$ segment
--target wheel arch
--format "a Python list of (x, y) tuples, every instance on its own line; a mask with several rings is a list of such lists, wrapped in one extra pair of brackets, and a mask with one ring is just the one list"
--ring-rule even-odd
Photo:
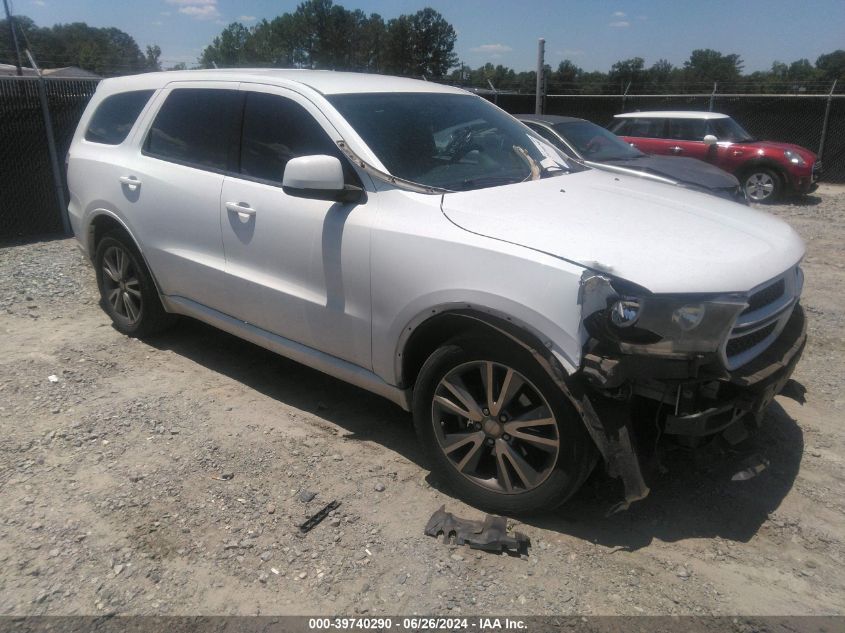
[(748, 161), (738, 168), (735, 173), (736, 177), (740, 180), (740, 184), (744, 186), (743, 179), (756, 169), (763, 168), (773, 171), (781, 180), (782, 186), (788, 182), (788, 178), (783, 166), (773, 159), (765, 156)]
[(124, 233), (138, 251), (159, 295), (162, 296), (160, 285), (154, 273), (138, 240), (124, 221), (115, 214), (107, 210), (101, 209), (94, 212), (87, 223), (86, 234), (86, 250), (89, 258), (93, 263), (98, 245), (102, 237), (111, 231), (116, 230)]
[(404, 329), (397, 344), (395, 359), (395, 370), (399, 385), (405, 388), (412, 388), (421, 367), (431, 353), (451, 338), (471, 331), (502, 337), (529, 351), (554, 378), (561, 380), (575, 370), (574, 366), (565, 367), (563, 362), (553, 351), (552, 341), (532, 326), (503, 312), (487, 307), (470, 304), (452, 305), (431, 308), (411, 321)]

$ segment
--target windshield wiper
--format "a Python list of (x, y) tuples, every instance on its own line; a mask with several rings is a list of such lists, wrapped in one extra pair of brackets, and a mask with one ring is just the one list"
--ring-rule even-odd
[(513, 184), (524, 181), (522, 179), (508, 176), (485, 176), (482, 177), (466, 179), (455, 184), (448, 188), (454, 191), (464, 191), (487, 186), (493, 186), (499, 184)]
[(532, 158), (524, 148), (515, 145), (511, 148), (524, 160), (529, 167), (530, 171), (529, 176), (524, 179), (524, 181), (541, 179), (543, 175), (559, 173), (570, 173), (573, 171), (565, 166), (556, 163), (554, 167), (548, 165), (544, 165)]
[(437, 194), (450, 193), (452, 190), (427, 185), (401, 178), (380, 170), (369, 164), (358, 156), (343, 140), (337, 141), (337, 145), (342, 152), (356, 165), (374, 178), (393, 185), (405, 190), (419, 193), (430, 194)]

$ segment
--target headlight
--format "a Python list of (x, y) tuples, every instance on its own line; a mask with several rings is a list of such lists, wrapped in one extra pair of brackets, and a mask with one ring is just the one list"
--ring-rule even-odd
[(682, 331), (687, 332), (696, 328), (703, 320), (705, 313), (705, 304), (692, 304), (683, 306), (674, 310), (672, 314), (672, 320)]
[(787, 160), (791, 163), (800, 166), (805, 166), (806, 164), (805, 160), (797, 153), (791, 150), (784, 150), (784, 155)]
[(619, 299), (611, 306), (610, 317), (613, 324), (618, 327), (622, 328), (629, 327), (635, 324), (639, 318), (640, 308), (640, 303), (638, 299), (633, 298)]

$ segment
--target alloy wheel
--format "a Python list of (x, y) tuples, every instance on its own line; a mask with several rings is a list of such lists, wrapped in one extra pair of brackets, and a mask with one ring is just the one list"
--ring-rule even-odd
[(557, 422), (550, 406), (538, 389), (523, 375), (506, 365), (490, 361), (472, 361), (456, 366), (442, 378), (435, 389), (432, 402), (432, 422), (439, 446), (454, 468), (463, 476), (480, 486), (504, 494), (524, 493), (541, 485), (553, 471), (560, 449), (560, 440)]
[(116, 246), (110, 246), (103, 255), (102, 262), (103, 296), (117, 316), (123, 319), (130, 325), (137, 323), (141, 319), (143, 303), (140, 281), (129, 253), (123, 248)]
[(776, 186), (773, 177), (769, 173), (763, 172), (752, 173), (747, 179), (745, 186), (748, 197), (754, 201), (759, 202), (768, 199), (774, 193)]

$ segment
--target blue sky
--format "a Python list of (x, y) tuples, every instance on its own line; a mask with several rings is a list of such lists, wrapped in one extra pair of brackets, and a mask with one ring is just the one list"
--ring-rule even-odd
[[(537, 38), (546, 38), (546, 61), (553, 66), (566, 57), (587, 70), (607, 70), (616, 60), (638, 56), (645, 58), (647, 66), (662, 57), (679, 66), (694, 48), (713, 48), (726, 53), (739, 53), (745, 62), (745, 71), (769, 69), (773, 60), (789, 62), (806, 56), (813, 63), (819, 54), (845, 47), (845, 0), (433, 0), (348, 0), (338, 2), (347, 8), (379, 13), (386, 19), (430, 5), (442, 13), (458, 32), (457, 52), (462, 61), (474, 67), (491, 60), (523, 71), (535, 67)], [(115, 26), (131, 34), (141, 46), (160, 44), (165, 67), (181, 61), (194, 62), (205, 45), (228, 23), (237, 20), (248, 24), (295, 9), (299, 0), (12, 0), (13, 12), (31, 16), (40, 26), (61, 22), (83, 21), (95, 26)]]

